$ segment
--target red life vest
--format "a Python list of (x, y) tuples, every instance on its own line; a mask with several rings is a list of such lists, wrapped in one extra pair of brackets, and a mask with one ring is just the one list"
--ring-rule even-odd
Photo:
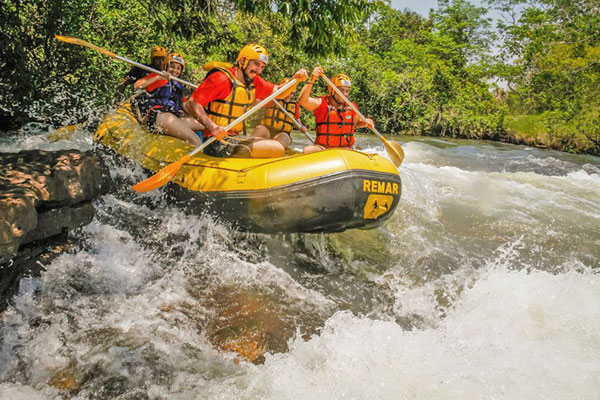
[(355, 130), (354, 119), (356, 113), (350, 108), (345, 106), (339, 109), (330, 106), (326, 99), (330, 96), (321, 96), (322, 102), (318, 109), (314, 111), (316, 126), (316, 131), (317, 135), (314, 143), (328, 148), (343, 147), (352, 147), (355, 142), (354, 135)]

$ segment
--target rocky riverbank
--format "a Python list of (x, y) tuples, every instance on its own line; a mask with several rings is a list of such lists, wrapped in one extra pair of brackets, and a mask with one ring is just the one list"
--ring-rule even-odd
[(94, 214), (92, 199), (108, 192), (110, 181), (110, 176), (107, 168), (101, 159), (94, 153), (75, 150), (48, 151), (36, 150), (29, 150), (16, 153), (0, 153), (0, 310), (4, 305), (6, 300), (16, 289), (19, 279), (24, 275), (35, 272), (41, 268), (39, 261), (47, 260), (56, 254), (60, 253), (68, 243), (68, 231), (85, 225), (92, 221)]

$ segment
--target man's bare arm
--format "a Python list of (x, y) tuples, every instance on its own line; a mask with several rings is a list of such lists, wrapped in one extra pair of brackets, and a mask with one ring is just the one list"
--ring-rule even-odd
[(203, 125), (211, 132), (216, 135), (225, 131), (223, 128), (212, 121), (208, 116), (203, 106), (192, 99), (189, 99), (184, 105), (184, 110), (190, 115), (197, 120)]

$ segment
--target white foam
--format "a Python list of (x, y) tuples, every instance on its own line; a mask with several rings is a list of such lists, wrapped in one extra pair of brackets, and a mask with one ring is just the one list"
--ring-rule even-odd
[(355, 317), (347, 312), (338, 312), (328, 320), (321, 334), (305, 342), (299, 338), (293, 342), (289, 353), (269, 356), (264, 366), (256, 367), (246, 366), (248, 376), (231, 379), (227, 387), (211, 388), (223, 398), (297, 399), (300, 393), (303, 399), (343, 398), (366, 399), (456, 399), (479, 398), (512, 399), (595, 399), (600, 391), (600, 281), (597, 275), (573, 273), (554, 275), (544, 272), (508, 271), (496, 269), (490, 271), (471, 288), (467, 288), (437, 328), (407, 331), (394, 323)]
[[(416, 142), (406, 143), (407, 159), (400, 168), (404, 186), (400, 206), (385, 228), (391, 232), (384, 248), (391, 255), (381, 258), (392, 265), (370, 265), (369, 281), (391, 297), (384, 321), (359, 317), (340, 311), (328, 319), (320, 334), (307, 341), (299, 338), (292, 340), (289, 353), (268, 355), (265, 365), (233, 364), (234, 355), (217, 352), (202, 332), (213, 310), (205, 309), (201, 298), (220, 286), (249, 287), (281, 293), (298, 307), (308, 307), (326, 315), (337, 306), (328, 293), (310, 289), (270, 262), (258, 238), (236, 234), (208, 217), (196, 217), (162, 203), (160, 190), (144, 195), (159, 211), (108, 194), (96, 202), (98, 219), (77, 233), (85, 244), (75, 252), (58, 257), (40, 279), (24, 279), (14, 305), (2, 314), (0, 361), (0, 398), (56, 398), (59, 394), (48, 385), (55, 373), (74, 364), (74, 371), (93, 372), (77, 396), (92, 397), (115, 376), (157, 398), (290, 399), (344, 398), (367, 399), (445, 399), (496, 398), (502, 399), (595, 398), (600, 391), (600, 291), (597, 274), (590, 270), (598, 261), (598, 176), (591, 167), (573, 170), (573, 164), (547, 160), (536, 166), (569, 169), (569, 174), (546, 175), (533, 171), (468, 170), (449, 162), (457, 153)], [(325, 240), (315, 240), (306, 257), (345, 262)], [(482, 157), (482, 163), (500, 163), (519, 154), (495, 158), (470, 148), (457, 155), (458, 164)], [(110, 168), (114, 177), (139, 180), (144, 172), (114, 165)], [(152, 380), (161, 369), (173, 375), (167, 383)], [(374, 138), (368, 150), (386, 154), (378, 140)], [(346, 246), (366, 246), (364, 240)], [(524, 164), (537, 164), (537, 160), (524, 159)], [(190, 287), (197, 280), (206, 286)], [(510, 269), (533, 269), (530, 273)]]
[(568, 174), (567, 175), (568, 178), (593, 183), (600, 186), (600, 174), (592, 173), (588, 173), (587, 171), (583, 170), (577, 170), (579, 171), (572, 172)]
[(0, 400), (37, 400), (60, 399), (59, 391), (55, 389), (50, 389), (46, 388), (41, 390), (37, 390), (29, 386), (23, 385), (19, 383), (0, 383)]

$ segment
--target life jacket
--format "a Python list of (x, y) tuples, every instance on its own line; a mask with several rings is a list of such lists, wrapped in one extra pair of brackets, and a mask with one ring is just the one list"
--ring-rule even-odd
[[(288, 117), (284, 113), (280, 108), (273, 104), (273, 106), (266, 109), (261, 124), (269, 128), (274, 132), (284, 132), (288, 133), (292, 131), (293, 127), (293, 121)], [(297, 105), (296, 101), (286, 102), (281, 101), (280, 103), (292, 116), (296, 116)]]
[(145, 101), (144, 108), (146, 111), (152, 109), (159, 109), (163, 112), (169, 112), (178, 115), (183, 106), (184, 93), (183, 86), (178, 82), (170, 80), (162, 86), (157, 88), (148, 94), (150, 95)]
[(323, 117), (318, 117), (315, 114), (316, 132), (315, 144), (323, 146), (327, 148), (344, 147), (352, 147), (355, 142), (354, 136), (355, 128), (354, 122), (355, 112), (350, 108), (345, 106), (340, 109), (330, 106), (327, 100), (328, 96), (320, 97), (327, 107), (327, 112), (323, 119), (318, 119)]
[[(220, 71), (226, 74), (230, 82), (232, 89), (229, 95), (224, 99), (217, 99), (209, 103), (205, 109), (208, 117), (218, 125), (225, 127), (239, 117), (244, 114), (255, 99), (255, 89), (254, 84), (246, 85), (239, 81), (235, 77), (228, 68), (217, 67), (207, 73), (207, 77), (211, 74)], [(246, 130), (245, 123), (240, 122), (228, 131), (238, 133)], [(208, 132), (204, 132), (208, 135)]]

